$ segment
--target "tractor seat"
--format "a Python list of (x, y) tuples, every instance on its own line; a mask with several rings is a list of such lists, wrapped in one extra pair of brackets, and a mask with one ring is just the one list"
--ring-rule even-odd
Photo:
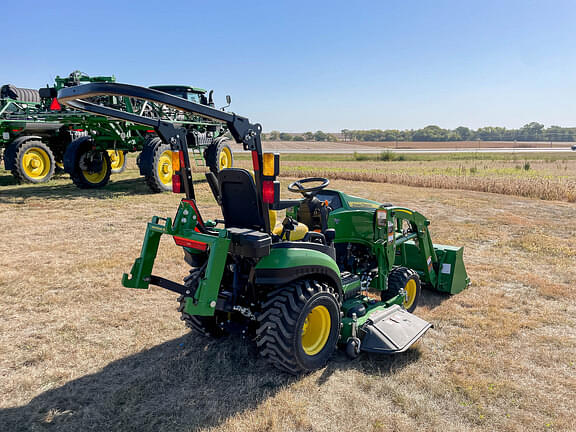
[[(297, 222), (294, 230), (289, 231), (290, 241), (298, 241), (304, 239), (309, 230), (307, 225), (300, 222)], [(283, 226), (281, 222), (277, 220), (277, 212), (273, 210), (269, 210), (270, 227), (272, 227), (272, 233), (278, 236), (281, 236), (283, 230)], [(287, 240), (287, 235), (285, 234), (282, 240)]]

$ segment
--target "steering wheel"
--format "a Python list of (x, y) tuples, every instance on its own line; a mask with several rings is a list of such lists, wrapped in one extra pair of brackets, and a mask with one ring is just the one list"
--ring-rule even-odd
[[(291, 192), (304, 194), (317, 192), (325, 188), (329, 185), (330, 181), (328, 179), (319, 177), (314, 177), (312, 178), (307, 178), (295, 181), (288, 186), (288, 190)], [(317, 186), (307, 187), (303, 186), (303, 184), (312, 183), (316, 182), (321, 182), (321, 184)]]

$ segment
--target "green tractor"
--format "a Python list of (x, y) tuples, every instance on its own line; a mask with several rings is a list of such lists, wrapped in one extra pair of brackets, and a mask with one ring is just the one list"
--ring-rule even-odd
[[(355, 197), (327, 188), (329, 181), (323, 178), (309, 178), (290, 183), (289, 190), (297, 194), (293, 200), (280, 200), (279, 155), (262, 152), (261, 125), (250, 123), (246, 118), (145, 88), (116, 84), (90, 84), (59, 91), (59, 99), (72, 107), (153, 127), (164, 142), (169, 143), (173, 152), (174, 192), (185, 193), (174, 218), (153, 217), (147, 228), (140, 256), (122, 280), (124, 287), (145, 289), (154, 284), (179, 294), (181, 319), (191, 328), (205, 335), (217, 337), (229, 332), (239, 331), (253, 338), (262, 356), (278, 369), (294, 374), (311, 371), (324, 366), (338, 345), (352, 358), (362, 351), (391, 354), (405, 351), (430, 328), (431, 324), (412, 314), (418, 303), (422, 286), (451, 294), (458, 293), (469, 285), (461, 248), (433, 244), (428, 230), (429, 222), (421, 213), (405, 208)], [(253, 172), (238, 168), (224, 169), (217, 175), (209, 171), (206, 176), (215, 199), (221, 207), (223, 220), (204, 220), (196, 203), (185, 131), (167, 122), (157, 121), (90, 103), (89, 98), (96, 94), (115, 94), (163, 103), (184, 111), (225, 122), (235, 140), (252, 153)], [(152, 274), (161, 235), (170, 235), (184, 251), (184, 258), (191, 271), (182, 284)], [(281, 209), (287, 212), (282, 221), (276, 220)]]

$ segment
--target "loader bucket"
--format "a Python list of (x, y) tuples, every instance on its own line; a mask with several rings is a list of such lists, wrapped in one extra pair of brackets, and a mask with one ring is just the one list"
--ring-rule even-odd
[(470, 283), (470, 279), (467, 274), (464, 264), (463, 257), (463, 247), (457, 247), (435, 244), (434, 249), (438, 258), (438, 276), (436, 290), (453, 294), (458, 293), (465, 289)]
[(365, 333), (360, 346), (361, 351), (389, 354), (404, 352), (424, 334), (433, 325), (428, 322), (408, 312), (399, 305), (394, 305), (388, 308), (376, 311), (372, 313), (361, 329)]
[(433, 246), (437, 260), (436, 262), (428, 261), (423, 257), (419, 248), (413, 241), (409, 241), (403, 244), (404, 250), (404, 254), (397, 254), (395, 264), (402, 265), (415, 270), (419, 273), (421, 280), (429, 287), (438, 291), (453, 294), (458, 293), (465, 289), (470, 283), (470, 279), (467, 274), (464, 264), (463, 257), (463, 247), (458, 247), (435, 244)]

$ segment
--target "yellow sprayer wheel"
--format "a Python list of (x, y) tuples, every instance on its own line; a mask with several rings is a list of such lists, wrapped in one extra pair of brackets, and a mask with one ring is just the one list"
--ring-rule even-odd
[(162, 184), (171, 186), (173, 174), (172, 163), (172, 154), (171, 150), (165, 150), (160, 153), (158, 157), (158, 161), (156, 165), (157, 174), (159, 180)]
[(225, 146), (221, 149), (219, 157), (219, 170), (230, 168), (232, 167), (232, 153), (230, 147), (226, 146)]
[(107, 150), (111, 163), (111, 173), (117, 174), (123, 172), (126, 168), (126, 164), (127, 160), (123, 151), (119, 150)]
[(19, 182), (41, 183), (49, 180), (53, 175), (55, 168), (55, 162), (54, 157), (49, 147), (39, 140), (30, 140), (20, 143), (13, 154), (15, 158), (13, 166), (12, 172)]

